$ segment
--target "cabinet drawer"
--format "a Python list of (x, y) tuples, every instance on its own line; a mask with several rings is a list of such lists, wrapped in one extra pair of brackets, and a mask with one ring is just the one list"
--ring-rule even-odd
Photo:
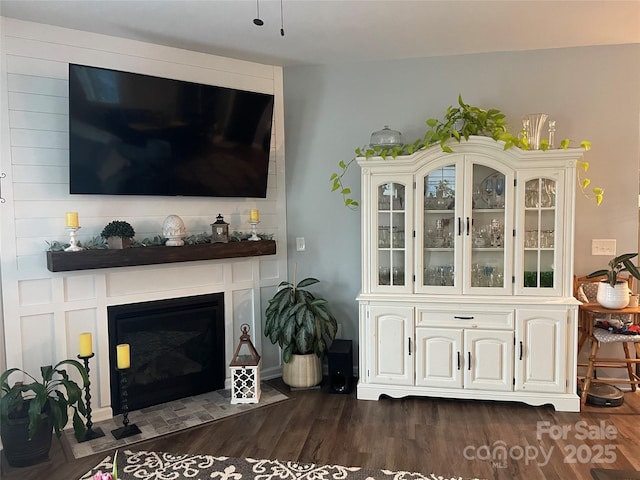
[(417, 326), (434, 326), (464, 328), (499, 328), (501, 329), (514, 327), (514, 314), (513, 310), (480, 310), (462, 309), (452, 305), (451, 309), (443, 310), (418, 309)]

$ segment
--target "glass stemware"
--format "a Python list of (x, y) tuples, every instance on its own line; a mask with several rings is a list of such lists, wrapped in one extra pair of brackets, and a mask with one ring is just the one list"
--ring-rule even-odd
[(485, 191), (487, 194), (487, 199), (486, 199), (488, 208), (491, 208), (493, 203), (492, 200), (492, 195), (494, 191), (494, 181), (492, 178), (488, 178), (485, 183)]
[(504, 206), (504, 199), (502, 196), (504, 193), (505, 181), (506, 180), (502, 177), (496, 179), (495, 190), (497, 206), (500, 208)]

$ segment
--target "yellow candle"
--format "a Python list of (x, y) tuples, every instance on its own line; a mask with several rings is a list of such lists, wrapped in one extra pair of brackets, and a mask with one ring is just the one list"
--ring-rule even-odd
[(257, 209), (251, 209), (250, 212), (250, 222), (259, 222), (259, 210)]
[(67, 212), (66, 215), (66, 227), (69, 228), (78, 228), (79, 226), (78, 216), (78, 212)]
[(92, 334), (88, 332), (80, 333), (79, 344), (79, 353), (81, 357), (87, 357), (92, 355)]
[(130, 344), (120, 344), (116, 346), (117, 352), (117, 369), (126, 369), (130, 368)]

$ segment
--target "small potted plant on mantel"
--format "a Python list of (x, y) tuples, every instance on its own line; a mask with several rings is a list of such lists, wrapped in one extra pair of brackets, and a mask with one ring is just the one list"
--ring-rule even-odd
[(629, 304), (630, 294), (627, 281), (620, 279), (619, 275), (623, 272), (629, 272), (629, 275), (640, 280), (640, 270), (630, 261), (638, 255), (637, 253), (628, 253), (614, 257), (608, 264), (609, 269), (603, 269), (595, 271), (586, 276), (592, 278), (604, 277), (598, 284), (597, 298), (597, 302), (605, 308), (615, 309), (624, 308)]
[(101, 236), (106, 239), (109, 249), (121, 249), (131, 247), (132, 239), (135, 235), (135, 231), (127, 221), (115, 220), (105, 226), (101, 233)]

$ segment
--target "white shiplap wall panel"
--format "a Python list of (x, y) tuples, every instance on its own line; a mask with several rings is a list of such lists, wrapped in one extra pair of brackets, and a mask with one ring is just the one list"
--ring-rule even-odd
[(32, 75), (16, 74), (11, 74), (7, 76), (8, 86), (8, 90), (12, 92), (23, 93), (36, 93), (42, 95), (47, 95), (63, 97), (67, 97), (68, 93), (68, 82), (64, 79), (56, 79), (48, 77), (41, 77)]
[[(75, 357), (78, 332), (89, 330), (95, 333), (95, 420), (110, 417), (106, 306), (224, 291), (226, 321), (229, 327), (225, 341), (228, 350), (236, 343), (235, 320), (250, 323), (253, 332), (261, 333), (261, 309), (266, 301), (260, 291), (271, 292), (286, 275), (286, 215), (284, 181), (284, 109), (282, 99), (282, 70), (278, 67), (251, 63), (156, 45), (10, 19), (2, 18), (0, 50), (3, 72), (0, 81), (3, 104), (1, 134), (6, 141), (0, 163), (7, 176), (2, 185), (7, 202), (2, 205), (0, 240), (2, 247), (3, 312), (7, 365), (31, 368), (46, 362), (57, 362), (62, 356)], [(266, 199), (154, 197), (87, 195), (69, 195), (68, 175), (68, 63), (85, 64), (176, 79), (275, 94), (274, 119)], [(273, 234), (278, 246), (276, 256), (54, 273), (45, 269), (47, 241), (68, 242), (68, 233), (64, 227), (64, 212), (78, 211), (82, 228), (78, 233), (81, 241), (97, 236), (109, 221), (120, 218), (134, 224), (137, 239), (162, 234), (162, 223), (170, 213), (182, 216), (189, 234), (207, 233), (218, 212), (223, 214), (232, 231), (249, 231), (248, 219), (250, 208), (260, 208), (261, 220), (258, 230)], [(265, 355), (262, 369), (269, 374), (279, 373), (279, 357), (277, 349), (259, 336), (253, 340)], [(51, 294), (39, 295), (48, 288)]]
[[(47, 60), (43, 59), (40, 55), (46, 55), (52, 51), (50, 47), (43, 43), (42, 46), (45, 50), (39, 53), (38, 56), (20, 55), (12, 55), (10, 52), (7, 56), (7, 64), (9, 73), (15, 75), (25, 75), (38, 77), (42, 77), (45, 81), (49, 79), (56, 80), (68, 80), (68, 69), (67, 62)], [(11, 41), (7, 41), (5, 46), (10, 47)]]
[[(59, 200), (64, 200), (68, 199), (68, 184), (43, 184), (21, 183), (14, 183), (14, 200), (40, 200), (44, 201)], [(60, 214), (64, 214), (63, 210)]]
[[(40, 256), (48, 248), (47, 241), (51, 241), (50, 239), (40, 236), (35, 237), (22, 237), (17, 245), (17, 252), (18, 256), (22, 256), (33, 255)], [(68, 243), (68, 238), (64, 240)]]
[[(173, 63), (177, 68), (167, 76), (167, 58), (159, 59), (147, 56), (142, 63), (140, 56), (124, 52), (106, 52), (102, 50), (85, 46), (52, 48), (46, 42), (9, 38), (7, 44), (12, 54), (9, 58), (17, 70), (30, 75), (53, 77), (64, 79), (68, 79), (68, 57), (72, 56), (72, 63), (144, 74), (198, 82), (267, 93), (273, 93), (273, 76), (252, 75), (215, 68), (207, 68), (177, 62)], [(43, 57), (43, 48), (47, 48), (46, 55), (47, 61)]]
[(11, 157), (13, 165), (51, 165), (68, 166), (68, 158), (69, 152), (65, 149), (42, 149), (31, 147), (11, 147)]
[(69, 149), (69, 136), (67, 132), (40, 130), (21, 128), (11, 128), (11, 142), (13, 146), (22, 147), (50, 148), (57, 149)]
[(36, 95), (31, 93), (9, 92), (9, 110), (16, 110), (60, 114), (68, 115), (68, 101), (67, 97), (60, 97), (48, 95)]
[[(36, 254), (30, 254), (18, 256), (16, 259), (17, 270), (18, 276), (22, 279), (47, 278), (50, 274), (46, 267), (46, 259), (42, 251)], [(5, 282), (3, 278), (3, 290)], [(4, 277), (4, 270), (3, 272), (2, 271)], [(5, 320), (6, 322), (6, 315)]]
[(93, 48), (100, 52), (120, 54), (125, 53), (134, 57), (143, 58), (162, 58), (165, 62), (193, 66), (226, 72), (232, 72), (249, 77), (273, 78), (274, 67), (267, 65), (233, 59), (191, 51), (113, 37), (106, 35), (82, 32), (81, 39), (78, 31), (39, 24), (11, 20), (16, 29), (6, 33), (7, 50), (11, 53), (26, 55), (30, 52), (32, 56), (37, 57), (41, 55), (42, 51), (34, 50), (30, 41), (41, 42), (55, 42), (46, 44), (47, 52), (47, 58), (56, 58), (57, 53), (51, 51), (58, 44), (63, 45), (69, 50), (74, 47)]
[(28, 128), (39, 130), (47, 130), (63, 132), (69, 132), (68, 115), (36, 112), (33, 112), (21, 110), (13, 110), (9, 112), (10, 124), (11, 128), (21, 129)]
[(49, 183), (58, 184), (68, 184), (68, 168), (62, 166), (22, 165), (14, 165), (12, 169), (14, 175), (13, 180), (16, 183), (32, 183), (45, 184)]

